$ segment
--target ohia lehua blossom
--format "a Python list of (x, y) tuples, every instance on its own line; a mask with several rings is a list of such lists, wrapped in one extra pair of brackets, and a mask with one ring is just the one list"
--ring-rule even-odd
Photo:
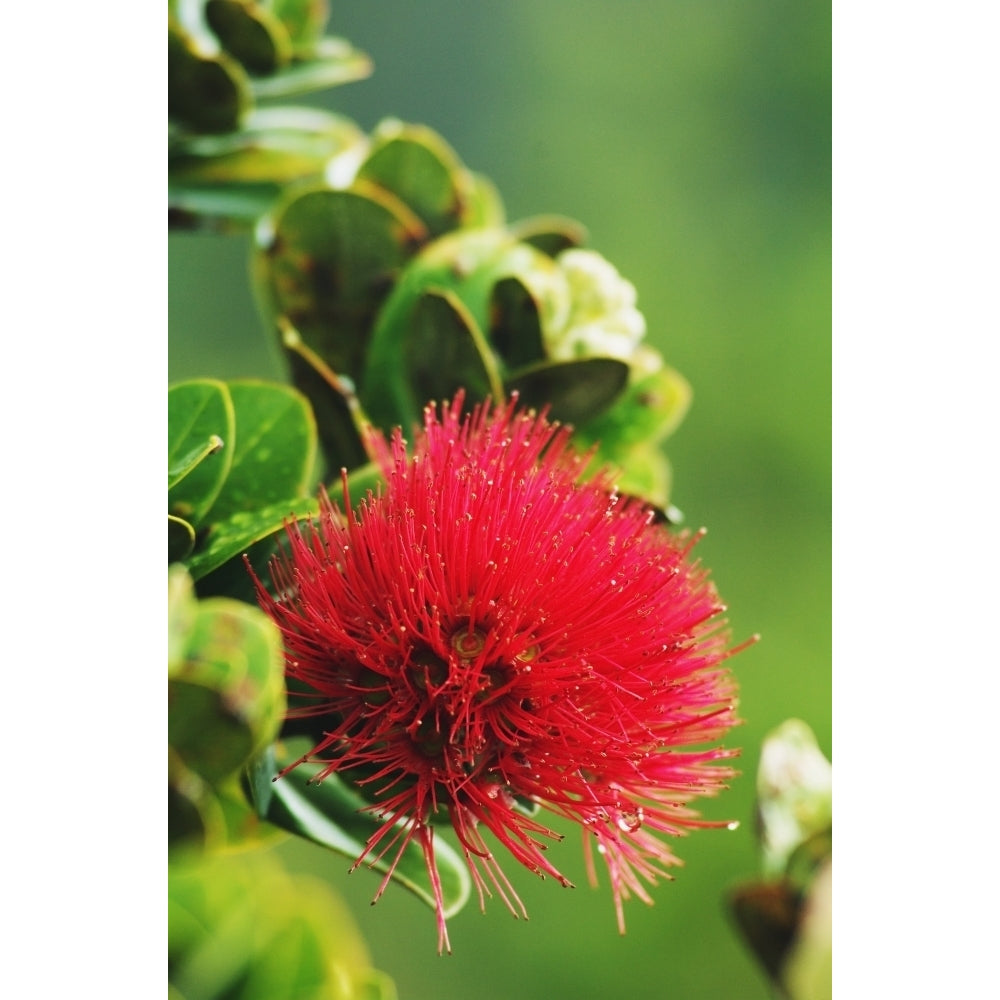
[(320, 764), (313, 781), (341, 772), (360, 785), (380, 823), (361, 858), (394, 857), (412, 840), (421, 845), (437, 897), (439, 948), (449, 947), (432, 841), (435, 827), (449, 825), (459, 841), (481, 901), (496, 892), (516, 915), (524, 908), (501, 866), (500, 847), (531, 871), (568, 885), (546, 850), (559, 837), (544, 821), (545, 812), (577, 822), (583, 830), (588, 872), (595, 880), (594, 847), (608, 869), (620, 930), (624, 930), (623, 901), (633, 895), (650, 903), (647, 887), (678, 861), (662, 837), (720, 823), (703, 821), (688, 803), (724, 789), (736, 751), (717, 745), (736, 721), (734, 681), (725, 662), (733, 653), (721, 603), (708, 574), (691, 555), (698, 536), (670, 531), (644, 503), (616, 494), (610, 472), (586, 476), (590, 456), (573, 451), (568, 430), (510, 403), (478, 406), (464, 416), (462, 396), (439, 408), (429, 406), (410, 452), (399, 429), (388, 440), (373, 432), (370, 443), (387, 483), (352, 510), (344, 484), (343, 508), (323, 494), (317, 522), (287, 527), (287, 548), (270, 563), (271, 589), (257, 581), (258, 600), (283, 633), (293, 717), (311, 720), (317, 743), (296, 765)]

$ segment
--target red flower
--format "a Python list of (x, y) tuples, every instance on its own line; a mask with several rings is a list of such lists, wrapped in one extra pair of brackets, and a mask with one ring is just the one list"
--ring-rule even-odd
[[(567, 431), (510, 405), (479, 408), (463, 419), (460, 397), (437, 413), (429, 406), (411, 458), (398, 430), (389, 443), (377, 435), (372, 442), (389, 484), (352, 513), (345, 490), (345, 515), (323, 494), (320, 522), (303, 530), (289, 526), (290, 551), (270, 565), (278, 600), (257, 583), (260, 602), (284, 633), (288, 676), (312, 692), (289, 716), (318, 718), (325, 736), (304, 760), (324, 764), (316, 778), (357, 768), (382, 824), (356, 863), (418, 839), (436, 886), (432, 824), (448, 820), (461, 843), (482, 904), (491, 884), (515, 915), (524, 908), (483, 836), (484, 827), (526, 868), (569, 884), (543, 853), (554, 833), (530, 813), (539, 806), (582, 825), (592, 879), (594, 842), (609, 870), (620, 930), (624, 930), (622, 902), (633, 894), (651, 903), (645, 886), (678, 861), (659, 837), (706, 825), (685, 803), (720, 790), (733, 771), (723, 763), (738, 752), (710, 746), (735, 723), (735, 685), (722, 663), (731, 653), (716, 591), (690, 553), (696, 539), (669, 533), (643, 504), (616, 495), (607, 473), (581, 480), (588, 458), (570, 450)], [(438, 890), (439, 948), (449, 944)]]

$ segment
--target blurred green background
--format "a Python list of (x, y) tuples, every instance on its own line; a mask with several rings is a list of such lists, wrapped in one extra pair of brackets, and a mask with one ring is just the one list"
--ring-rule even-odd
[[(675, 846), (686, 865), (654, 891), (655, 907), (627, 903), (628, 934), (619, 938), (607, 881), (595, 892), (586, 885), (578, 834), (571, 830), (552, 858), (579, 886), (569, 891), (505, 865), (529, 909), (530, 922), (514, 921), (497, 899), (482, 916), (473, 904), (449, 923), (454, 955), (438, 958), (433, 914), (402, 890), (391, 889), (374, 909), (368, 905), (378, 879), (363, 870), (347, 877), (347, 862), (308, 844), (290, 843), (281, 849), (289, 867), (321, 874), (349, 901), (377, 966), (394, 977), (402, 1000), (605, 998), (768, 998), (767, 982), (735, 932), (723, 901), (727, 890), (759, 869), (752, 823), (753, 783), (761, 739), (783, 719), (796, 715), (811, 724), (825, 753), (831, 754), (831, 350), (830, 9), (809, 2), (698, 0), (559, 0), (472, 4), (426, 0), (421, 3), (334, 3), (329, 29), (370, 54), (376, 67), (372, 79), (321, 93), (307, 102), (349, 115), (368, 131), (385, 115), (426, 124), (440, 132), (468, 166), (493, 178), (512, 218), (558, 212), (585, 223), (595, 248), (635, 284), (651, 340), (694, 386), (694, 407), (667, 447), (675, 472), (674, 500), (690, 526), (710, 529), (698, 550), (728, 604), (735, 639), (761, 632), (762, 642), (732, 662), (741, 684), (743, 775), (722, 798), (705, 804), (707, 816), (741, 820), (740, 830), (698, 832)], [(285, 377), (282, 362), (254, 310), (246, 268), (249, 244), (245, 238), (171, 235), (169, 259), (169, 375), (172, 380), (203, 375)]]

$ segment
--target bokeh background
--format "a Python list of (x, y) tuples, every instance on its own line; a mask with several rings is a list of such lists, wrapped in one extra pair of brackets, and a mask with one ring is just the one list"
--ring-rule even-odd
[[(426, 124), (439, 131), (468, 166), (494, 179), (512, 220), (540, 213), (562, 213), (586, 224), (591, 245), (635, 284), (651, 341), (694, 386), (694, 405), (667, 448), (675, 470), (674, 501), (690, 526), (710, 529), (698, 550), (727, 602), (735, 638), (761, 633), (761, 642), (732, 661), (741, 685), (742, 778), (704, 810), (712, 818), (741, 820), (739, 830), (697, 832), (676, 846), (686, 865), (654, 891), (655, 905), (627, 904), (628, 934), (618, 937), (607, 881), (594, 891), (587, 884), (574, 831), (552, 857), (579, 886), (571, 891), (507, 866), (530, 912), (530, 922), (514, 921), (497, 899), (481, 915), (473, 903), (449, 923), (454, 955), (438, 957), (433, 914), (414, 898), (393, 887), (374, 908), (368, 905), (378, 879), (363, 869), (348, 878), (346, 861), (302, 842), (280, 848), (289, 867), (323, 874), (351, 905), (376, 965), (394, 977), (402, 1000), (584, 1000), (601, 997), (765, 1000), (770, 995), (765, 978), (739, 938), (725, 906), (726, 892), (759, 870), (753, 830), (753, 784), (762, 738), (791, 715), (809, 722), (828, 756), (831, 748), (831, 345), (830, 8), (813, 0), (518, 0), (481, 4), (427, 0), (418, 4), (335, 2), (329, 28), (369, 53), (376, 67), (371, 79), (315, 95), (308, 102), (347, 114), (368, 130), (386, 115)], [(255, 312), (247, 274), (248, 239), (180, 234), (169, 237), (169, 376), (286, 377), (281, 359)]]

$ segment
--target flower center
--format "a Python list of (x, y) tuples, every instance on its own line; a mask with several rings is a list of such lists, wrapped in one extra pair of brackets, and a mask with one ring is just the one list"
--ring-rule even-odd
[(473, 627), (462, 627), (451, 635), (451, 646), (462, 659), (473, 659), (479, 655), (485, 647), (486, 641), (486, 634)]

